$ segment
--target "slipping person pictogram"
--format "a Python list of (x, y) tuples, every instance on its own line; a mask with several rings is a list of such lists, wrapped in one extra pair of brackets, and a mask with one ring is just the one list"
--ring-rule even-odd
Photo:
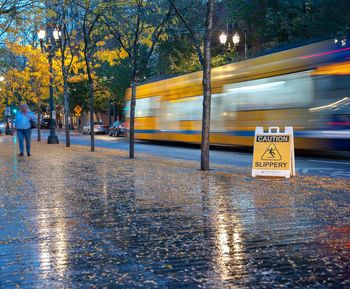
[(272, 142), (265, 151), (261, 158), (263, 160), (274, 160), (278, 161), (282, 159), (282, 157), (279, 152), (276, 146)]

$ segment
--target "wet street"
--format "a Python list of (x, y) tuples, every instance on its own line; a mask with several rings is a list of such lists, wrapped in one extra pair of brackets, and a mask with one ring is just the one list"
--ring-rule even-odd
[(310, 176), (300, 175), (292, 179), (252, 179), (245, 168), (215, 164), (210, 172), (198, 171), (198, 163), (190, 160), (176, 160), (139, 153), (136, 159), (130, 161), (125, 150), (99, 148), (96, 152), (90, 152), (88, 146), (49, 145), (33, 141), (32, 157), (19, 157), (16, 139), (8, 138), (0, 143), (0, 288), (267, 288), (350, 288), (350, 179), (344, 177)]
[[(297, 151), (296, 160), (296, 171), (298, 175), (313, 176), (328, 176), (338, 178), (346, 178), (350, 179), (350, 152), (324, 152), (320, 154), (313, 154), (305, 151), (302, 155)], [(176, 160), (185, 160), (196, 161), (200, 160), (200, 150), (199, 146), (192, 145), (192, 146), (181, 144), (153, 142), (140, 141), (136, 141), (135, 147), (136, 155), (139, 153), (144, 153)], [(248, 150), (217, 148), (211, 148), (210, 157), (211, 164), (234, 166), (242, 169), (246, 169), (248, 175), (252, 164), (252, 152)], [(128, 138), (122, 137), (110, 137), (107, 135), (95, 135), (96, 147), (128, 151), (129, 147)], [(80, 134), (72, 133), (70, 142), (74, 145), (90, 146), (90, 136)], [(62, 132), (56, 132), (61, 143), (65, 144), (65, 134)], [(46, 139), (49, 131), (43, 131), (43, 138)], [(35, 131), (32, 136), (35, 138)]]

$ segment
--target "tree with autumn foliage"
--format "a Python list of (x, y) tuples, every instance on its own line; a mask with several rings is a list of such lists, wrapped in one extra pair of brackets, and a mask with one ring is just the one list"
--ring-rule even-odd
[[(29, 45), (23, 45), (16, 43), (7, 42), (7, 47), (11, 53), (18, 57), (21, 57), (24, 66), (23, 70), (17, 67), (15, 68), (8, 69), (4, 75), (6, 81), (2, 83), (4, 93), (8, 99), (17, 104), (21, 99), (25, 100), (30, 104), (35, 105), (38, 115), (38, 140), (41, 140), (40, 128), (41, 110), (42, 105), (46, 103), (49, 97), (49, 86), (50, 80), (49, 65), (47, 57), (38, 49)], [(53, 66), (54, 70), (54, 85), (56, 89), (56, 99), (62, 94), (63, 86), (62, 87), (61, 72), (59, 63), (56, 59)]]
[[(40, 120), (40, 102), (41, 97), (37, 97), (37, 89), (42, 85), (37, 83), (36, 77), (39, 75), (36, 73), (32, 73), (29, 67), (26, 67), (22, 70), (15, 68), (8, 69), (4, 75), (5, 81), (0, 83), (1, 87), (2, 96), (6, 102), (12, 105), (18, 106), (20, 101), (24, 100), (29, 103), (30, 106), (35, 106), (38, 113), (38, 124)], [(40, 125), (38, 125), (38, 142), (41, 140), (40, 131)]]

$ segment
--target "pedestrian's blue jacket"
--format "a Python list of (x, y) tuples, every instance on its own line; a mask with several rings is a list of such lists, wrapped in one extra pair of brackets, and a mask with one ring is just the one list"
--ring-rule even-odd
[(18, 111), (16, 115), (15, 123), (16, 129), (27, 129), (31, 128), (30, 118), (31, 120), (32, 118), (35, 122), (36, 121), (36, 117), (34, 113), (28, 109), (25, 114), (21, 111)]

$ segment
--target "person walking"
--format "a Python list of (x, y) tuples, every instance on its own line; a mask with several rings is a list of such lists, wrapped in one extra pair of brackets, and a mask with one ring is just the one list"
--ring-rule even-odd
[(24, 154), (24, 139), (26, 143), (26, 151), (28, 156), (31, 156), (31, 150), (30, 152), (31, 146), (31, 121), (32, 121), (36, 122), (36, 118), (35, 114), (31, 111), (30, 111), (26, 102), (25, 101), (21, 101), (19, 106), (19, 110), (16, 115), (15, 124), (17, 132), (20, 152), (19, 156), (23, 156)]

